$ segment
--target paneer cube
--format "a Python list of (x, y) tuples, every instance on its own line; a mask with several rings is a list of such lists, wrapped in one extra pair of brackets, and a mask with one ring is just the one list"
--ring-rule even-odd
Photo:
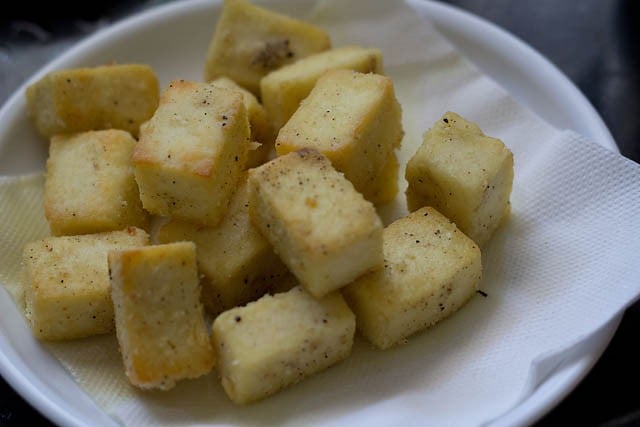
[(301, 287), (296, 287), (288, 292), (265, 297), (244, 307), (236, 308), (222, 313), (213, 323), (212, 340), (222, 384), (229, 398), (237, 404), (246, 404), (266, 397), (313, 374), (329, 367), (344, 359), (350, 354), (355, 330), (355, 318), (339, 293), (333, 293), (321, 299), (314, 298)]
[(307, 97), (320, 77), (327, 71), (334, 69), (348, 69), (364, 73), (382, 73), (382, 59), (381, 52), (377, 49), (368, 49), (357, 46), (345, 46), (312, 55), (280, 68), (270, 73), (261, 80), (260, 84), (262, 100), (275, 130), (279, 130), (289, 119), (298, 108), (301, 101)]
[(245, 174), (230, 204), (228, 213), (218, 226), (209, 227), (172, 220), (160, 226), (156, 235), (157, 241), (161, 243), (180, 241), (193, 241), (197, 247), (197, 258), (202, 287), (202, 301), (210, 314), (216, 315), (225, 310), (256, 300), (279, 285), (289, 273), (287, 269), (273, 250), (271, 245), (251, 222), (249, 217), (247, 181)]
[(173, 81), (163, 95), (158, 109), (151, 120), (142, 126), (140, 140), (136, 146), (132, 158), (135, 169), (135, 177), (140, 189), (140, 195), (144, 208), (154, 214), (206, 225), (216, 225), (224, 216), (239, 177), (244, 169), (249, 142), (249, 122), (242, 95), (236, 91), (218, 87), (214, 85), (184, 81)]
[(408, 163), (406, 170), (406, 178), (409, 184), (407, 194), (409, 209), (414, 210), (424, 206), (433, 206), (456, 223), (459, 228), (482, 247), (510, 212), (509, 200), (514, 176), (513, 163), (513, 155), (501, 140), (485, 136), (478, 126), (451, 112), (447, 112), (424, 134), (423, 143)]
[(148, 215), (143, 209), (131, 162), (131, 156), (137, 141), (128, 133), (120, 130), (102, 130), (69, 135), (61, 135), (53, 137), (50, 144), (45, 185), (45, 214), (53, 235), (74, 235), (116, 230), (120, 230), (128, 226), (136, 226), (144, 228), (148, 227)]
[(110, 273), (112, 298), (115, 309), (116, 331), (127, 377), (133, 385), (145, 389), (156, 388), (166, 390), (172, 388), (178, 380), (206, 375), (212, 368), (214, 362), (212, 348), (206, 327), (197, 274), (195, 246), (191, 241), (174, 243), (110, 252), (108, 257)]
[(401, 121), (401, 108), (395, 96), (392, 82), (389, 77), (373, 74), (364, 74), (349, 70), (330, 70), (321, 77), (307, 98), (303, 101), (298, 109), (280, 131), (276, 139), (276, 152), (281, 155), (304, 148), (314, 148), (329, 158), (336, 169), (344, 173), (358, 191), (365, 194), (377, 179), (394, 150), (399, 147), (404, 133)]
[(44, 340), (65, 340), (112, 332), (114, 328), (114, 311), (110, 293), (107, 255), (110, 250), (148, 245), (149, 237), (145, 231), (131, 227), (126, 230), (79, 236), (50, 237), (26, 244), (23, 253), (25, 304), (25, 314), (35, 337)]
[(398, 193), (398, 180), (399, 162), (395, 152), (390, 155), (390, 156), (382, 170), (375, 180), (371, 184), (367, 186), (363, 195), (366, 199), (370, 201), (375, 205), (382, 205), (393, 201)]
[(58, 134), (107, 129), (121, 129), (137, 135), (140, 125), (151, 117), (158, 105), (159, 93), (158, 79), (152, 69), (145, 65), (132, 64), (128, 65), (111, 65), (88, 68), (69, 69), (51, 72), (37, 82), (28, 87), (26, 93), (29, 115), (41, 136), (50, 137)]
[(362, 197), (345, 177), (334, 169), (326, 157), (314, 150), (305, 149), (279, 157), (249, 172), (249, 211), (253, 222), (273, 246), (276, 252), (304, 287), (315, 297), (320, 297), (347, 284), (363, 274), (382, 266), (382, 224), (373, 205)]
[(275, 137), (267, 117), (266, 109), (261, 105), (253, 94), (240, 86), (232, 80), (226, 77), (220, 77), (211, 82), (213, 85), (238, 91), (242, 94), (245, 107), (247, 111), (250, 127), (250, 137), (255, 147), (250, 147), (247, 157), (246, 167), (250, 168), (258, 166), (266, 161), (269, 153), (272, 148)]
[(422, 208), (388, 226), (384, 232), (384, 269), (364, 276), (343, 288), (342, 293), (356, 316), (358, 330), (379, 349), (387, 349), (415, 333), (437, 323), (462, 307), (476, 292), (481, 276), (481, 254), (478, 246), (445, 217), (433, 208)]
[(328, 34), (320, 28), (307, 23), (254, 5), (244, 0), (225, 0), (208, 50), (205, 67), (205, 80), (209, 81), (221, 76), (231, 77), (239, 84), (258, 96), (260, 95), (259, 80), (271, 71), (310, 55), (330, 48), (330, 39)]

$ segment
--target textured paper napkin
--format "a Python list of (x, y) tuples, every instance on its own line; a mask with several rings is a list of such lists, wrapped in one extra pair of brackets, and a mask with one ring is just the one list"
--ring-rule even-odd
[[(640, 294), (640, 185), (640, 166), (571, 132), (556, 130), (518, 104), (494, 82), (462, 58), (424, 18), (402, 2), (334, 1), (319, 2), (309, 19), (327, 28), (335, 45), (356, 44), (382, 48), (386, 73), (392, 77), (402, 106), (406, 134), (400, 158), (403, 166), (421, 142), (421, 135), (446, 110), (455, 111), (480, 125), (487, 134), (501, 138), (514, 153), (516, 174), (512, 197), (512, 216), (483, 253), (484, 275), (481, 287), (489, 297), (476, 296), (463, 310), (430, 330), (411, 338), (408, 344), (380, 353), (358, 338), (352, 356), (339, 365), (248, 408), (231, 405), (213, 374), (200, 379), (182, 382), (170, 392), (140, 392), (127, 384), (114, 335), (46, 345), (104, 411), (122, 425), (172, 424), (324, 425), (479, 425), (498, 419), (531, 393), (564, 357), (580, 357), (580, 343), (631, 303)], [(0, 202), (3, 207), (3, 224), (0, 254), (2, 273), (15, 258), (25, 240), (38, 236), (46, 225), (42, 216), (26, 218), (20, 213), (41, 205), (41, 178), (0, 180)], [(386, 222), (407, 212), (401, 193), (396, 203), (383, 210)], [(8, 288), (16, 289), (16, 269), (0, 278)], [(4, 235), (19, 226), (41, 231), (22, 235), (22, 231)], [(17, 198), (10, 196), (28, 187), (33, 192)], [(280, 1), (284, 8), (292, 2)]]

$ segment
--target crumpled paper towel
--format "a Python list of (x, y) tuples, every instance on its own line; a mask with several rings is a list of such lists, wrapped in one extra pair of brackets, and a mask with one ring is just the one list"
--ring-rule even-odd
[[(359, 44), (383, 49), (386, 73), (393, 78), (403, 111), (406, 134), (400, 156), (403, 166), (421, 142), (421, 134), (448, 109), (478, 123), (485, 133), (502, 139), (516, 155), (511, 218), (483, 252), (484, 274), (481, 287), (489, 297), (476, 297), (457, 314), (433, 328), (410, 339), (408, 344), (380, 353), (358, 338), (350, 359), (260, 403), (244, 407), (235, 406), (227, 399), (214, 375), (182, 382), (170, 392), (142, 392), (130, 387), (125, 378), (114, 335), (46, 345), (102, 409), (117, 422), (126, 425), (170, 424), (175, 425), (235, 424), (258, 425), (479, 425), (498, 420), (534, 391), (560, 360), (580, 356), (585, 340), (635, 300), (640, 293), (640, 166), (569, 131), (556, 130), (525, 109), (493, 82), (462, 58), (436, 30), (409, 6), (398, 2), (320, 0), (309, 19), (327, 28), (335, 45)], [(22, 198), (24, 204), (2, 212), (7, 231), (24, 222), (21, 211), (42, 201)], [(15, 235), (0, 242), (0, 260), (21, 250), (22, 238)], [(396, 202), (382, 212), (387, 222), (407, 212), (401, 193)], [(7, 189), (23, 188), (21, 178), (0, 181), (0, 202), (7, 207)], [(302, 11), (308, 2), (278, 1), (279, 7)], [(32, 227), (39, 230), (45, 225), (41, 216)]]

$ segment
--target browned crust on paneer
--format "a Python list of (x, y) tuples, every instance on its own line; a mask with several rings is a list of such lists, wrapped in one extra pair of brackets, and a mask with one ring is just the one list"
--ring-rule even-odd
[(319, 27), (260, 7), (243, 0), (225, 0), (207, 53), (204, 76), (205, 80), (209, 81), (221, 76), (231, 77), (239, 84), (258, 96), (260, 95), (259, 80), (269, 72), (306, 56), (329, 49), (331, 45), (329, 35)]
[(38, 131), (42, 136), (49, 137), (57, 134), (116, 128), (124, 130), (137, 135), (141, 124), (151, 117), (158, 105), (159, 91), (158, 79), (148, 65), (132, 64), (121, 65), (108, 65), (91, 68), (79, 68), (55, 71), (48, 74), (37, 82), (29, 86), (26, 92), (28, 112)]
[(382, 265), (382, 224), (372, 204), (364, 199), (344, 176), (333, 168), (330, 161), (322, 154), (312, 149), (303, 149), (277, 158), (259, 167), (249, 171), (249, 211), (253, 222), (272, 245), (279, 256), (304, 287), (314, 296), (320, 297), (345, 285), (357, 277)]
[(40, 340), (68, 340), (112, 332), (114, 328), (114, 315), (109, 286), (107, 255), (110, 250), (148, 245), (149, 235), (144, 231), (133, 226), (123, 230), (79, 236), (50, 237), (26, 244), (23, 253), (25, 304), (25, 314), (33, 333)]
[(115, 309), (116, 332), (128, 379), (134, 385), (143, 389), (169, 390), (181, 379), (201, 377), (210, 371), (214, 363), (212, 349), (205, 323), (197, 274), (195, 245), (190, 241), (110, 252), (108, 257), (112, 298)]

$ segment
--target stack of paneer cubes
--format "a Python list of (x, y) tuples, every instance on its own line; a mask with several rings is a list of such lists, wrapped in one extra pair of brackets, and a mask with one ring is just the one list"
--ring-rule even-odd
[[(215, 365), (225, 391), (234, 402), (243, 404), (264, 398), (348, 357), (356, 329), (379, 349), (386, 349), (455, 312), (476, 292), (482, 274), (480, 249), (508, 213), (513, 170), (513, 157), (500, 141), (484, 136), (478, 127), (453, 113), (447, 113), (425, 135), (423, 143), (407, 166), (409, 214), (384, 228), (375, 207), (396, 199), (399, 165), (396, 153), (403, 139), (402, 114), (391, 79), (384, 75), (380, 50), (351, 46), (330, 49), (329, 35), (322, 29), (238, 0), (225, 0), (206, 59), (205, 82), (175, 80), (159, 96), (157, 78), (147, 66), (119, 65), (53, 72), (27, 90), (29, 110), (40, 134), (51, 139), (45, 186), (45, 213), (53, 236), (27, 245), (24, 250), (26, 315), (36, 338), (60, 341), (116, 331), (127, 377), (136, 387), (170, 389), (178, 380), (206, 375)], [(206, 315), (214, 319), (209, 331)]]

